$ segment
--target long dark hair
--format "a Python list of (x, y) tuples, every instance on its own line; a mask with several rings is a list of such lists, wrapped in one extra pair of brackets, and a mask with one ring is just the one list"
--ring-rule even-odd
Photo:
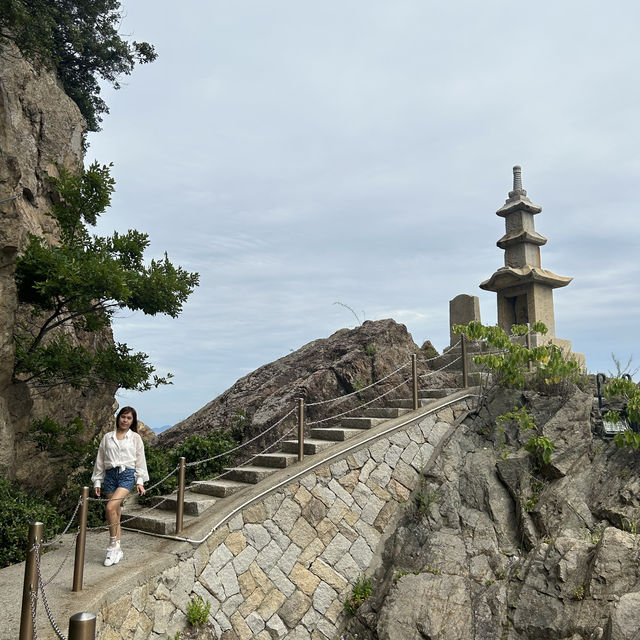
[(126, 407), (121, 408), (117, 414), (116, 419), (116, 428), (118, 427), (119, 421), (120, 416), (125, 413), (131, 413), (133, 417), (133, 421), (129, 429), (137, 433), (138, 429), (138, 425), (137, 412), (133, 407), (129, 406), (124, 406)]

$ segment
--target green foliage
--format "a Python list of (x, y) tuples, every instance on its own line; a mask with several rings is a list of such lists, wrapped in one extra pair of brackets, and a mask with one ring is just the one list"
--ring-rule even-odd
[(615, 434), (614, 438), (614, 442), (618, 448), (628, 447), (636, 451), (640, 448), (640, 433), (635, 432), (630, 429), (626, 429), (625, 431), (621, 432)]
[(55, 70), (67, 95), (75, 101), (86, 120), (89, 131), (98, 131), (103, 114), (108, 113), (108, 107), (100, 96), (100, 80), (106, 81), (118, 90), (120, 86), (118, 78), (131, 73), (136, 63), (152, 62), (157, 57), (153, 47), (145, 42), (129, 42), (121, 37), (118, 30), (122, 15), (120, 0), (0, 0), (0, 46), (7, 41), (13, 41), (26, 58)]
[(0, 512), (2, 516), (0, 520), (0, 568), (22, 561), (26, 558), (28, 542), (28, 529), (31, 522), (39, 521), (43, 523), (43, 527), (45, 539), (50, 539), (63, 528), (65, 523), (53, 505), (45, 499), (41, 497), (32, 496), (10, 485), (7, 479), (0, 477)]
[(239, 408), (235, 410), (235, 414), (232, 419), (231, 435), (234, 440), (238, 442), (242, 442), (245, 436), (245, 432), (249, 424), (249, 420), (245, 409)]
[[(203, 437), (195, 434), (188, 437), (184, 443), (173, 449), (163, 449), (152, 447), (145, 443), (145, 453), (151, 484), (159, 481), (177, 467), (180, 457), (185, 457), (186, 463), (209, 459), (229, 450), (235, 445), (229, 435), (221, 431), (213, 431)], [(230, 455), (221, 457), (195, 466), (187, 466), (185, 476), (187, 484), (196, 480), (202, 480), (210, 478), (222, 471), (224, 467), (229, 466), (231, 459)], [(138, 499), (143, 502), (156, 495), (166, 495), (177, 488), (177, 474), (174, 474), (158, 487), (148, 491), (144, 497)]]
[[(512, 341), (510, 336), (499, 326), (486, 326), (476, 321), (472, 321), (467, 326), (457, 325), (453, 329), (456, 334), (462, 334), (473, 340), (481, 340), (502, 353), (490, 353), (474, 356), (474, 362), (486, 366), (497, 374), (498, 383), (505, 387), (522, 388), (526, 383), (526, 375), (530, 367), (536, 367), (535, 381), (538, 388), (543, 391), (553, 392), (562, 391), (568, 384), (577, 382), (580, 374), (580, 367), (575, 360), (567, 359), (560, 348), (552, 344), (528, 348), (517, 341)], [(537, 322), (532, 324), (531, 330), (525, 325), (515, 325), (511, 326), (512, 336), (522, 337), (530, 333), (546, 334), (548, 330), (544, 323)]]
[(190, 625), (197, 627), (204, 625), (208, 620), (211, 607), (211, 603), (207, 599), (206, 603), (200, 595), (197, 595), (189, 601), (187, 609), (187, 620)]
[(537, 464), (541, 466), (543, 464), (549, 464), (551, 460), (551, 455), (555, 448), (554, 443), (547, 437), (539, 435), (540, 436), (532, 436), (526, 444), (525, 449), (532, 454)]
[(29, 435), (36, 444), (37, 448), (42, 451), (47, 451), (55, 455), (66, 455), (77, 460), (85, 456), (89, 449), (89, 444), (82, 440), (82, 435), (85, 430), (85, 426), (79, 417), (70, 420), (64, 425), (47, 416), (46, 418), (34, 421)]
[(432, 505), (437, 504), (440, 499), (440, 493), (436, 490), (426, 490), (422, 485), (420, 489), (416, 494), (414, 499), (417, 513), (422, 516), (426, 516), (429, 515)]
[(172, 265), (167, 257), (144, 264), (144, 252), (149, 244), (148, 236), (135, 230), (106, 237), (91, 235), (87, 227), (95, 225), (99, 216), (109, 204), (114, 185), (108, 167), (95, 164), (75, 175), (60, 167), (60, 177), (52, 181), (61, 198), (50, 212), (60, 233), (60, 244), (49, 244), (44, 238), (32, 235), (16, 266), (16, 283), (20, 302), (31, 305), (32, 315), (17, 328), (14, 338), (16, 347), (14, 378), (32, 385), (48, 387), (64, 384), (79, 388), (110, 384), (117, 388), (144, 390), (169, 382), (170, 374), (164, 377), (156, 376), (146, 354), (132, 351), (126, 344), (117, 343), (91, 348), (71, 342), (63, 328), (72, 327), (89, 335), (110, 325), (111, 317), (120, 309), (140, 310), (149, 315), (164, 313), (176, 318), (183, 304), (198, 284), (199, 276)]
[(523, 431), (536, 430), (536, 424), (534, 419), (525, 407), (515, 407), (512, 411), (504, 413), (496, 417), (496, 423), (503, 424), (509, 422), (513, 422)]
[(367, 577), (363, 576), (356, 580), (349, 597), (344, 601), (344, 611), (349, 615), (354, 615), (367, 598), (371, 597), (372, 593), (371, 579)]
[(377, 347), (375, 343), (372, 343), (365, 346), (364, 347), (364, 351), (367, 356), (372, 358), (376, 355), (377, 351)]
[(583, 600), (585, 595), (585, 588), (583, 584), (576, 586), (574, 589), (573, 595), (574, 599), (579, 600)]

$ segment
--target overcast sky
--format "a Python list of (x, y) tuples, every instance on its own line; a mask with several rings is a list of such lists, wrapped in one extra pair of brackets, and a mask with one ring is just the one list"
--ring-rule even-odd
[(494, 245), (504, 232), (504, 220), (495, 215), (512, 186), (512, 165), (521, 163), (527, 195), (544, 209), (535, 219), (537, 231), (549, 239), (542, 249), (542, 267), (575, 280), (555, 293), (556, 336), (572, 340), (591, 372), (612, 370), (611, 352), (625, 360), (633, 354), (640, 366), (638, 233), (640, 109), (638, 2), (558, 2), (379, 0), (143, 2), (126, 1), (122, 32), (155, 45), (159, 60), (136, 69), (119, 91), (103, 91), (111, 110), (100, 133), (91, 136), (87, 161), (113, 162), (117, 193), (98, 231), (138, 229), (151, 235), (150, 258), (167, 251), (173, 262), (200, 273), (201, 283), (178, 320), (125, 313), (113, 325), (117, 339), (148, 353), (158, 372), (173, 371), (175, 384), (143, 394), (119, 393), (118, 402), (136, 405), (142, 420), (155, 428), (184, 419), (249, 372), (309, 342), (357, 322), (351, 311), (334, 302), (350, 305), (361, 319), (392, 318), (405, 324), (419, 345), (429, 338), (439, 350), (448, 344), (448, 301), (460, 293), (479, 295), (483, 322), (496, 323), (496, 296), (477, 287), (503, 264), (503, 252)]

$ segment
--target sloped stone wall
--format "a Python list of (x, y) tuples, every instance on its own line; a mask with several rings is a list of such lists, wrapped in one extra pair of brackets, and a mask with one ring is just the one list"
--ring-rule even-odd
[(315, 640), (336, 638), (343, 621), (343, 604), (357, 578), (380, 565), (379, 555), (399, 513), (420, 481), (420, 471), (434, 457), (453, 430), (456, 420), (470, 408), (470, 400), (462, 400), (314, 469), (297, 480), (243, 509), (217, 530), (213, 536), (180, 563), (103, 608), (98, 617), (98, 636), (101, 640), (174, 638), (177, 632), (185, 633), (187, 607), (191, 598), (198, 594), (211, 603), (211, 630), (199, 637), (270, 640), (277, 638)]

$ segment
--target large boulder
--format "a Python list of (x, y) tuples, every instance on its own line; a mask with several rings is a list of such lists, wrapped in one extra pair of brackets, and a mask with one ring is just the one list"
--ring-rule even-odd
[[(306, 414), (309, 421), (319, 420), (357, 406), (378, 394), (387, 393), (411, 375), (410, 358), (413, 353), (424, 354), (414, 342), (405, 326), (390, 319), (366, 322), (354, 329), (341, 329), (328, 338), (316, 340), (273, 362), (265, 365), (237, 381), (233, 386), (186, 419), (159, 435), (158, 444), (164, 446), (174, 446), (193, 434), (203, 435), (212, 430), (241, 430), (244, 437), (254, 437), (296, 407), (297, 398), (302, 397), (309, 403), (355, 394), (344, 402), (310, 406)], [(410, 385), (403, 385), (385, 397), (411, 397)], [(400, 367), (404, 367), (401, 371), (391, 376), (373, 390), (365, 390), (367, 386), (386, 377)], [(293, 416), (272, 435), (281, 434), (292, 427)], [(422, 356), (420, 372), (425, 372), (428, 367)], [(443, 381), (440, 373), (438, 384)]]

